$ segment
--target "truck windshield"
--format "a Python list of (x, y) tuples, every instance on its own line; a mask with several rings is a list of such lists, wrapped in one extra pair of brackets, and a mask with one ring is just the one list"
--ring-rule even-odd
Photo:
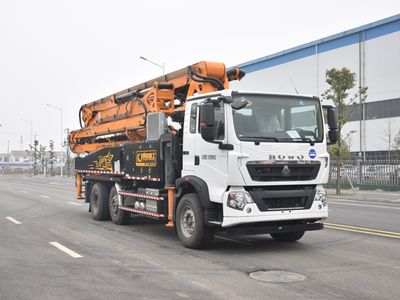
[(244, 108), (237, 110), (233, 110), (233, 119), (236, 134), (239, 140), (246, 141), (275, 142), (301, 142), (308, 143), (321, 142), (323, 139), (323, 126), (319, 99), (295, 97), (276, 95), (240, 95), (235, 98), (237, 99), (244, 96), (249, 102)]

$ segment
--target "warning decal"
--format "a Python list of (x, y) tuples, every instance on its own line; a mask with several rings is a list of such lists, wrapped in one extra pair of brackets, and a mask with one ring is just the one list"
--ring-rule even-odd
[(157, 151), (155, 150), (146, 150), (144, 151), (137, 151), (136, 154), (136, 166), (141, 167), (153, 167), (157, 166)]

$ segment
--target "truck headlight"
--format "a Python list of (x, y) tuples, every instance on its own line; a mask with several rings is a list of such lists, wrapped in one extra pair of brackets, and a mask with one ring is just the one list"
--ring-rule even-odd
[(323, 189), (318, 189), (316, 190), (315, 201), (320, 201), (323, 206), (325, 207), (327, 204), (327, 199), (326, 190), (322, 188)]
[(227, 203), (228, 207), (230, 207), (234, 209), (243, 210), (247, 203), (254, 203), (253, 199), (252, 198), (248, 192), (245, 192), (241, 191), (239, 192), (230, 192), (228, 196), (228, 200)]

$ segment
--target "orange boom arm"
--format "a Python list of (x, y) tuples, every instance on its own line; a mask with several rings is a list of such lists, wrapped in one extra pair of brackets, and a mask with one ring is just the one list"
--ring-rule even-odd
[[(82, 106), (80, 112), (81, 129), (70, 132), (70, 148), (74, 153), (91, 152), (107, 147), (115, 146), (125, 141), (141, 141), (146, 139), (146, 128), (145, 124), (147, 114), (151, 112), (162, 112), (169, 116), (174, 112), (184, 109), (187, 97), (228, 88), (231, 80), (239, 80), (244, 76), (244, 72), (236, 68), (231, 69), (227, 73), (224, 63), (202, 61), (198, 63), (121, 91), (117, 93)], [(179, 100), (180, 104), (175, 106), (175, 100)]]

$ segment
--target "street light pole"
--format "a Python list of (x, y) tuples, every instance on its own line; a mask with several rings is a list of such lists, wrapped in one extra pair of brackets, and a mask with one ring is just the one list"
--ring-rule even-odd
[(144, 60), (162, 69), (163, 75), (165, 75), (165, 64), (164, 61), (162, 65), (155, 62), (144, 57), (140, 56), (140, 59)]
[(25, 122), (30, 123), (30, 145), (34, 146), (33, 145), (32, 140), (33, 133), (32, 135), (33, 131), (33, 121), (29, 120), (28, 120), (21, 118), (21, 120)]
[(60, 174), (62, 178), (63, 176), (63, 112), (62, 108), (51, 104), (46, 104), (46, 105), (55, 109), (59, 111), (60, 113), (60, 150), (61, 150), (60, 154), (61, 164), (60, 169), (61, 167), (61, 171)]

